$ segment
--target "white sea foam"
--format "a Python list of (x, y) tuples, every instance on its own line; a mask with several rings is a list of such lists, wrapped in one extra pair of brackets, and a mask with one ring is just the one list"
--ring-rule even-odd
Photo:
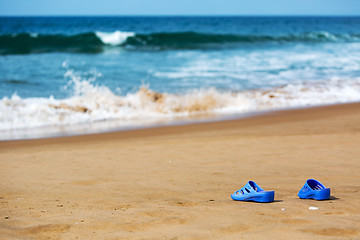
[(37, 33), (30, 33), (30, 36), (33, 38), (37, 38), (39, 34)]
[(337, 79), (327, 81), (311, 83), (290, 84), (279, 87), (241, 91), (220, 91), (214, 88), (192, 90), (182, 94), (158, 93), (142, 86), (139, 91), (122, 96), (117, 95), (107, 87), (94, 85), (91, 80), (83, 80), (72, 71), (68, 70), (65, 76), (71, 79), (71, 84), (75, 96), (66, 99), (44, 98), (22, 98), (15, 94), (10, 98), (4, 98), (0, 100), (0, 131), (4, 132), (25, 129), (49, 127), (56, 127), (60, 128), (85, 123), (108, 122), (111, 127), (122, 127), (147, 124), (146, 123), (169, 122), (179, 118), (187, 118), (204, 114), (238, 114), (288, 108), (360, 101), (360, 79), (348, 80), (344, 81)]
[(134, 34), (136, 33), (130, 32), (114, 31), (116, 32), (96, 32), (97, 37), (99, 37), (103, 43), (111, 45), (119, 45), (123, 43), (127, 40), (128, 37), (132, 37), (136, 35)]
[(337, 42), (346, 41), (359, 41), (359, 37), (358, 35), (342, 34), (334, 34), (329, 32), (323, 31), (319, 31), (317, 32), (313, 32), (302, 34), (302, 37), (306, 39), (320, 40), (327, 41)]

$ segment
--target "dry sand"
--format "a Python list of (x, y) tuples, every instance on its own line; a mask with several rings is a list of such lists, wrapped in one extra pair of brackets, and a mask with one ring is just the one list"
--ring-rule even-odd
[[(360, 104), (348, 104), (325, 107), (279, 112), (246, 119), (92, 135), (37, 140), (0, 142), (0, 239), (329, 239), (360, 239)], [(232, 201), (230, 195), (236, 190), (244, 186), (248, 180), (254, 180), (266, 190), (275, 190), (275, 202), (267, 204)], [(296, 196), (307, 178), (315, 178), (331, 189), (332, 199), (327, 201), (301, 200)], [(318, 210), (309, 210), (310, 206), (318, 207)]]

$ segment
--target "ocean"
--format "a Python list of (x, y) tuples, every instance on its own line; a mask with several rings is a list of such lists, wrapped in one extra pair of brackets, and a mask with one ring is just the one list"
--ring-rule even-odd
[(139, 17), (0, 17), (0, 140), (71, 135), (164, 125), (240, 117), (268, 111), (360, 101), (360, 17)]

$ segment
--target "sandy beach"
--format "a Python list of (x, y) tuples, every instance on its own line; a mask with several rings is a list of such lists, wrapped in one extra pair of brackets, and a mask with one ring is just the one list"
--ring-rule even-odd
[[(360, 103), (275, 112), (245, 119), (89, 135), (47, 139), (0, 142), (0, 239), (360, 239)], [(266, 204), (233, 201), (229, 196), (251, 179), (265, 189), (275, 191), (275, 202)], [(315, 178), (331, 189), (331, 199), (326, 201), (302, 200), (297, 197), (298, 192), (308, 178)], [(311, 206), (319, 208), (311, 211)]]

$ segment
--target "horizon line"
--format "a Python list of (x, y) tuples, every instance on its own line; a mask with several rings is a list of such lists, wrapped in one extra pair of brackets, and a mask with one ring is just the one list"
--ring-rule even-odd
[(76, 15), (68, 14), (44, 15), (46, 14), (32, 15), (17, 15), (19, 14), (11, 15), (1, 15), (0, 13), (0, 17), (360, 17), (360, 15), (352, 15), (330, 14), (294, 14), (290, 15), (284, 14), (233, 14), (229, 15), (223, 14), (116, 14), (112, 15), (100, 14), (82, 14)]

